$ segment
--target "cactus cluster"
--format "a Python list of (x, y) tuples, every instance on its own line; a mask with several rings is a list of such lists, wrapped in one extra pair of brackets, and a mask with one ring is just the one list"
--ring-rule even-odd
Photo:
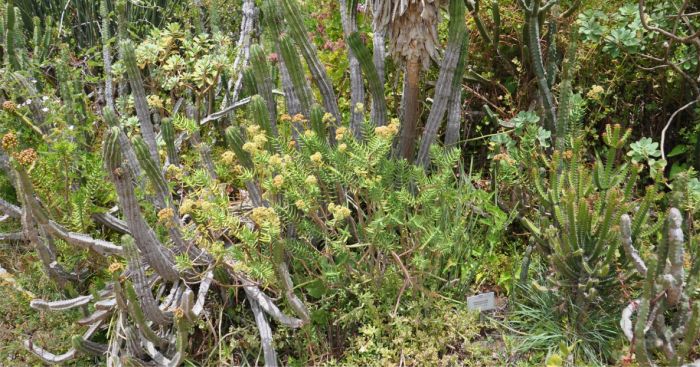
[[(670, 208), (661, 240), (656, 247), (654, 256), (643, 259), (634, 243), (636, 238), (633, 231), (633, 222), (629, 215), (625, 214), (620, 217), (621, 238), (625, 253), (633, 264), (637, 272), (644, 280), (643, 291), (639, 299), (632, 302), (623, 310), (620, 325), (625, 335), (633, 345), (636, 358), (640, 366), (648, 367), (660, 365), (657, 356), (662, 356), (668, 365), (690, 367), (700, 366), (700, 360), (688, 361), (692, 348), (700, 333), (700, 301), (692, 294), (700, 281), (698, 266), (691, 266), (690, 272), (686, 273), (685, 268), (686, 255), (681, 212), (675, 208)], [(637, 313), (636, 322), (632, 322), (632, 314)]]
[[(616, 156), (626, 140), (629, 132), (617, 125), (609, 126), (604, 138), (608, 151), (606, 161), (598, 159), (590, 169), (581, 152), (582, 141), (578, 139), (572, 142), (572, 150), (554, 152), (550, 158), (542, 158), (545, 168), (531, 167), (531, 178), (542, 206), (535, 219), (524, 219), (524, 223), (535, 237), (540, 254), (546, 258), (554, 273), (548, 286), (556, 290), (572, 305), (565, 313), (574, 329), (593, 317), (600, 304), (614, 303), (619, 291), (616, 267), (620, 245), (618, 230), (614, 224), (615, 218), (632, 210), (632, 194), (640, 168), (616, 163)], [(634, 236), (642, 236), (650, 205), (656, 194), (654, 187), (650, 186), (638, 212), (634, 225), (631, 230)]]

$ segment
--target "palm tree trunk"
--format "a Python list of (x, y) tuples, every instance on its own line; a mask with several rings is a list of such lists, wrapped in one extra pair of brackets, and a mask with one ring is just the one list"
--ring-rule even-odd
[(404, 107), (404, 120), (402, 126), (399, 147), (399, 153), (402, 158), (412, 161), (414, 155), (418, 121), (419, 117), (419, 83), (420, 79), (421, 65), (418, 60), (412, 60), (407, 63), (405, 78), (407, 78), (407, 83), (405, 84), (404, 97), (405, 104)]

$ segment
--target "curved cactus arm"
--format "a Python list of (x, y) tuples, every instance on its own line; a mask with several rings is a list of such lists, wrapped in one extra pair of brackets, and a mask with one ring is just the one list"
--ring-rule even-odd
[(134, 98), (134, 104), (139, 121), (142, 135), (148, 146), (152, 158), (155, 162), (159, 162), (156, 138), (153, 125), (150, 114), (143, 81), (142, 76), (137, 64), (133, 42), (129, 40), (120, 41), (120, 47), (124, 56), (123, 63), (125, 65), (132, 94)]
[(75, 322), (79, 325), (89, 325), (99, 321), (103, 321), (107, 319), (112, 313), (112, 311), (110, 310), (97, 310), (85, 318), (80, 319)]
[[(50, 364), (58, 364), (66, 362), (75, 358), (77, 351), (73, 348), (62, 354), (58, 355), (52, 353), (36, 345), (30, 340), (25, 340), (23, 343), (24, 347), (38, 357), (44, 362)], [(97, 331), (102, 324), (100, 321), (91, 325), (82, 336), (83, 339), (89, 339)]]
[(621, 215), (620, 224), (622, 238), (622, 242), (624, 250), (627, 256), (633, 263), (637, 270), (642, 276), (646, 276), (647, 271), (647, 267), (636, 248), (634, 247), (632, 239), (631, 220), (628, 214)]
[(171, 366), (171, 360), (158, 351), (155, 345), (151, 342), (147, 340), (141, 340), (145, 348), (146, 353), (153, 359), (157, 366)]
[(277, 261), (276, 268), (282, 283), (285, 294), (285, 298), (298, 317), (300, 317), (304, 323), (310, 323), (310, 315), (308, 309), (301, 299), (294, 293), (294, 288), (287, 264), (283, 259)]
[(237, 267), (234, 260), (227, 260), (224, 262), (234, 276), (243, 286), (243, 288), (249, 298), (255, 300), (265, 312), (282, 325), (293, 328), (299, 328), (305, 324), (302, 320), (285, 315), (275, 304), (273, 300), (263, 293), (253, 281), (235, 271)]
[(0, 211), (1, 211), (5, 214), (15, 219), (20, 219), (22, 213), (22, 209), (20, 207), (8, 202), (0, 197)]
[(101, 343), (97, 343), (83, 338), (83, 337), (76, 335), (72, 337), (71, 342), (72, 345), (75, 350), (84, 354), (96, 356), (102, 356), (106, 354), (108, 349), (107, 345)]
[(258, 328), (261, 339), (261, 343), (266, 367), (271, 366), (277, 366), (277, 355), (273, 345), (272, 332), (267, 319), (261, 307), (256, 298), (248, 294), (248, 300)]
[(468, 40), (464, 22), (464, 5), (463, 1), (457, 0), (450, 0), (450, 22), (448, 36), (448, 45), (441, 66), (435, 90), (435, 95), (431, 109), (425, 127), (416, 161), (417, 165), (427, 166), (429, 162), (429, 150), (436, 137), (448, 104), (451, 95), (453, 82), (462, 78), (464, 68), (457, 68), (461, 64), (460, 59), (466, 57), (466, 43)]
[(154, 232), (145, 220), (140, 210), (132, 184), (131, 172), (123, 167), (119, 145), (119, 136), (124, 133), (116, 127), (112, 127), (106, 135), (104, 143), (104, 156), (106, 168), (116, 189), (120, 204), (132, 235), (139, 249), (143, 254), (149, 265), (153, 267), (160, 276), (169, 281), (174, 281), (179, 278), (172, 253), (159, 242)]
[(93, 295), (87, 295), (85, 296), (81, 296), (71, 299), (56, 301), (46, 301), (42, 299), (35, 299), (30, 302), (30, 307), (39, 310), (63, 311), (86, 305), (93, 300)]
[(242, 107), (246, 105), (250, 102), (251, 98), (250, 97), (246, 97), (217, 112), (211, 114), (207, 116), (200, 121), (200, 125), (203, 125), (211, 121), (215, 121), (223, 117), (224, 117), (232, 111), (238, 108)]
[(623, 310), (621, 316), (620, 322), (620, 326), (626, 338), (631, 342), (634, 338), (633, 327), (633, 323), (631, 319), (632, 315), (638, 308), (640, 304), (640, 300), (634, 300), (627, 305)]
[(108, 213), (94, 213), (90, 215), (94, 221), (103, 225), (121, 234), (130, 234), (127, 223), (120, 219)]
[(335, 117), (337, 123), (341, 123), (341, 114), (337, 103), (336, 96), (326, 70), (318, 57), (315, 46), (308, 40), (307, 35), (303, 21), (303, 17), (296, 0), (280, 0), (285, 18), (289, 27), (291, 36), (294, 38), (295, 42), (300, 48), (302, 54), (316, 83), (323, 98), (324, 108)]
[[(674, 360), (671, 365), (680, 365), (687, 357), (697, 339), (700, 332), (700, 301), (695, 301), (693, 304), (690, 319), (686, 327), (686, 331), (681, 344), (678, 348)], [(700, 360), (699, 360), (691, 364), (687, 364), (683, 366), (700, 365)]]
[(0, 233), (0, 242), (22, 241), (28, 241), (28, 239), (25, 234), (26, 233), (20, 232), (12, 232), (10, 233)]
[(90, 236), (85, 234), (74, 232), (70, 232), (54, 221), (49, 221), (47, 228), (46, 226), (47, 232), (75, 246), (86, 249), (90, 249), (106, 257), (112, 255), (122, 256), (122, 247), (114, 244), (108, 241), (93, 238)]
[(167, 340), (157, 335), (148, 324), (145, 314), (135, 290), (134, 289), (133, 285), (127, 282), (125, 285), (125, 294), (128, 301), (127, 306), (129, 310), (129, 315), (144, 337), (146, 339), (162, 347), (167, 344)]

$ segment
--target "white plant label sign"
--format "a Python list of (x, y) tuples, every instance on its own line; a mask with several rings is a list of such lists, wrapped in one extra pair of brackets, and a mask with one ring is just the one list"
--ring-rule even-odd
[(489, 293), (484, 293), (469, 297), (467, 298), (468, 309), (473, 310), (487, 311), (495, 309), (495, 296), (493, 292), (487, 292)]

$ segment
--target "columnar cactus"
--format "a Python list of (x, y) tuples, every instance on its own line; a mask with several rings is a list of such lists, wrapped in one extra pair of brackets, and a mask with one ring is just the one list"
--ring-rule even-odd
[(126, 68), (130, 87), (134, 100), (134, 104), (139, 121), (142, 135), (148, 146), (151, 157), (155, 162), (159, 162), (159, 159), (155, 134), (142, 77), (137, 64), (133, 42), (129, 40), (120, 41), (120, 46), (123, 56), (123, 62)]
[[(645, 261), (634, 245), (633, 225), (630, 216), (624, 213), (620, 219), (622, 243), (627, 256), (634, 265), (639, 275), (645, 278), (644, 289), (640, 299), (635, 300), (623, 310), (620, 324), (627, 338), (633, 343), (637, 361), (642, 366), (657, 366), (654, 357), (657, 351), (664, 355), (667, 363), (672, 366), (684, 366), (691, 367), (700, 366), (700, 360), (691, 362), (687, 360), (700, 331), (700, 300), (692, 297), (693, 288), (700, 280), (696, 267), (692, 267), (691, 272), (686, 275), (684, 269), (685, 250), (681, 212), (675, 208), (671, 208), (667, 218), (666, 229), (656, 251), (656, 257)], [(637, 319), (634, 328), (630, 318), (636, 309)]]
[[(372, 122), (377, 126), (383, 126), (387, 124), (387, 108), (384, 93), (384, 86), (381, 81), (378, 74), (369, 51), (366, 46), (362, 42), (358, 33), (354, 32), (348, 36), (347, 41), (348, 45), (357, 59), (359, 65), (362, 69), (368, 82), (369, 90), (372, 96), (373, 106), (377, 111), (373, 111), (372, 115), (378, 120)], [(350, 124), (356, 137), (359, 137), (360, 131), (360, 126), (354, 126)]]

